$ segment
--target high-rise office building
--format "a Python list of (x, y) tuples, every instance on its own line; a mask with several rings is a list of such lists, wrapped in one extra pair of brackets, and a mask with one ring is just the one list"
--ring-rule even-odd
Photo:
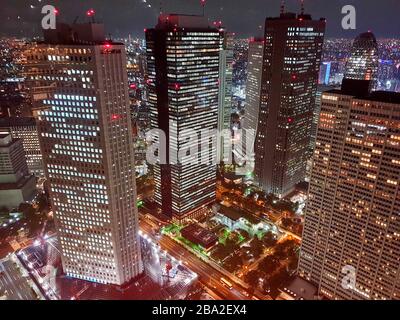
[(369, 83), (364, 84), (358, 80), (350, 80), (342, 90), (330, 90), (322, 94), (322, 104), (307, 206), (299, 266), (299, 274), (318, 287), (320, 295), (332, 299), (400, 299), (399, 267), (400, 263), (400, 199), (399, 195), (400, 175), (400, 94), (391, 92), (368, 92)]
[(33, 173), (37, 177), (44, 177), (44, 172), (42, 156), (40, 145), (38, 132), (35, 118), (19, 117), (9, 117), (0, 119), (0, 134), (10, 133), (13, 139), (21, 139), (22, 141), (28, 167), (31, 173)]
[(340, 86), (330, 85), (318, 85), (317, 90), (315, 102), (315, 106), (314, 110), (313, 121), (311, 129), (311, 135), (309, 153), (307, 164), (306, 175), (305, 181), (309, 182), (311, 175), (313, 155), (315, 147), (318, 127), (319, 118), (321, 109), (321, 100), (323, 92), (334, 89), (340, 88)]
[[(163, 130), (166, 137), (166, 162), (154, 164), (155, 190), (155, 201), (161, 207), (163, 214), (171, 218), (182, 219), (204, 213), (207, 205), (215, 200), (216, 191), (216, 162), (217, 148), (216, 143), (207, 151), (212, 164), (196, 163), (203, 156), (199, 144), (210, 145), (209, 136), (206, 134), (197, 139), (202, 130), (217, 130), (218, 126), (219, 60), (223, 42), (223, 32), (209, 26), (206, 18), (202, 16), (174, 15), (160, 15), (157, 27), (146, 30), (149, 95), (149, 101), (151, 112), (151, 128)], [(177, 157), (185, 148), (190, 148), (193, 152), (187, 157)]]
[(29, 171), (25, 157), (25, 153), (21, 139), (13, 139), (11, 134), (0, 134), (0, 207), (5, 207), (9, 209), (15, 209), (22, 203), (33, 199), (36, 193), (36, 179)]
[(351, 54), (347, 63), (344, 77), (347, 79), (360, 80), (371, 80), (371, 88), (374, 89), (377, 83), (379, 63), (378, 50), (378, 45), (375, 37), (372, 32), (361, 33), (354, 41), (351, 50)]
[[(233, 69), (233, 60), (234, 56), (233, 51), (233, 47), (234, 35), (221, 28), (220, 31), (223, 36), (223, 47), (220, 53), (219, 88), (218, 117), (218, 128), (219, 132), (226, 130), (230, 130), (231, 126), (232, 101), (233, 89), (232, 85)], [(228, 152), (230, 152), (230, 141), (221, 137), (221, 142), (219, 146), (220, 158), (217, 160), (223, 161), (224, 159), (230, 159)]]
[(319, 76), (319, 81), (318, 81), (320, 85), (329, 85), (330, 78), (331, 72), (332, 62), (324, 62), (321, 64)]
[(305, 176), (310, 140), (310, 134), (312, 125), (322, 48), (326, 23), (324, 19), (312, 20), (310, 15), (302, 13), (298, 15), (291, 13), (282, 13), (278, 18), (266, 18), (263, 70), (261, 89), (261, 100), (257, 134), (255, 146), (255, 177), (259, 184), (266, 192), (275, 194), (282, 197), (291, 192), (296, 184), (304, 180)]
[[(248, 55), (247, 79), (246, 86), (246, 97), (245, 114), (241, 123), (242, 133), (244, 136), (242, 143), (243, 143), (243, 153), (248, 161), (254, 161), (254, 143), (257, 130), (260, 105), (262, 71), (263, 62), (264, 39), (253, 38), (249, 40)], [(253, 141), (253, 145), (249, 148), (247, 148), (247, 141)], [(252, 154), (246, 154), (250, 149)], [(251, 138), (248, 138), (249, 134)]]
[(57, 233), (61, 245), (63, 270), (66, 275), (71, 277), (100, 283), (122, 285), (141, 274), (142, 266), (138, 235), (138, 215), (136, 205), (135, 167), (132, 131), (129, 109), (125, 48), (123, 44), (106, 40), (102, 24), (88, 23), (68, 25), (59, 23), (56, 30), (45, 31), (45, 41), (36, 45), (27, 57), (27, 71), (33, 86), (46, 87), (52, 84), (53, 89), (43, 102), (45, 109), (39, 113), (38, 123), (46, 176), (50, 184), (50, 195), (55, 216)]
[(323, 92), (334, 89), (339, 88), (340, 88), (340, 86), (328, 85), (318, 85), (317, 90), (315, 102), (315, 105), (313, 117), (313, 121), (311, 129), (310, 151), (310, 157), (312, 157), (315, 146), (316, 139), (318, 126), (319, 119), (321, 108), (321, 100)]

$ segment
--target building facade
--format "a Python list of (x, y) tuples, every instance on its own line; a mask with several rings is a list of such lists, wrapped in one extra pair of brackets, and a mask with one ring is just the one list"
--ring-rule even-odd
[(32, 173), (37, 177), (44, 177), (44, 172), (42, 156), (40, 145), (38, 132), (35, 118), (17, 117), (13, 117), (11, 118), (4, 118), (0, 119), (0, 133), (10, 133), (14, 139), (21, 139), (23, 144), (27, 164), (30, 171)]
[(370, 32), (366, 32), (361, 34), (354, 40), (352, 48), (350, 57), (346, 65), (345, 73), (344, 77), (347, 79), (360, 80), (371, 80), (371, 89), (375, 89), (377, 84), (378, 76), (379, 61), (378, 50), (378, 45), (374, 34)]
[(50, 185), (50, 195), (55, 216), (57, 233), (61, 245), (63, 270), (67, 276), (84, 280), (107, 284), (123, 285), (143, 272), (138, 235), (138, 220), (133, 141), (129, 107), (125, 49), (123, 44), (113, 42), (105, 38), (103, 24), (91, 24), (57, 25), (56, 31), (45, 31), (45, 41), (37, 45), (27, 56), (27, 71), (33, 84), (44, 88), (51, 82), (54, 89), (43, 102), (44, 110), (39, 113), (38, 124), (46, 175)]
[[(246, 88), (246, 99), (245, 114), (241, 123), (242, 133), (245, 137), (243, 140), (244, 147), (243, 152), (247, 159), (247, 161), (252, 161), (254, 166), (254, 144), (258, 125), (258, 121), (260, 106), (261, 86), (264, 46), (264, 39), (251, 38), (249, 42), (247, 75)], [(247, 141), (253, 141), (251, 146), (247, 151), (251, 150), (251, 154), (246, 155)], [(248, 138), (249, 134), (251, 138)]]
[(29, 171), (26, 160), (22, 140), (20, 139), (15, 139), (9, 134), (0, 134), (0, 206), (9, 209), (13, 209), (18, 208), (21, 203), (27, 202), (32, 200), (36, 194), (36, 179)]
[(330, 90), (322, 94), (322, 105), (312, 171), (299, 266), (299, 275), (318, 287), (319, 295), (332, 299), (400, 299), (400, 219), (399, 215), (400, 201), (399, 185), (400, 167), (400, 95), (390, 92), (377, 92), (352, 95), (347, 88), (345, 92), (341, 90)]
[[(225, 29), (220, 29), (223, 34), (223, 47), (220, 53), (219, 87), (218, 117), (218, 128), (219, 132), (231, 129), (232, 97), (233, 95), (232, 79), (233, 81), (233, 61), (234, 57), (233, 48), (234, 35), (232, 33), (228, 33)], [(219, 147), (219, 161), (229, 161), (230, 157), (227, 153), (230, 152), (230, 139), (225, 139), (222, 135)]]
[(319, 70), (326, 22), (324, 19), (312, 20), (311, 16), (306, 14), (283, 13), (277, 18), (267, 18), (266, 22), (260, 109), (255, 147), (255, 177), (261, 187), (267, 192), (282, 197), (294, 190), (295, 185), (304, 180), (310, 142), (310, 135), (313, 118)]
[[(220, 66), (219, 60), (223, 42), (223, 32), (209, 26), (207, 20), (202, 16), (170, 15), (161, 15), (157, 27), (146, 30), (149, 102), (151, 115), (151, 128), (161, 130), (165, 135), (164, 159), (154, 164), (155, 201), (160, 207), (164, 215), (178, 220), (203, 214), (208, 204), (216, 200), (216, 171), (217, 143), (210, 144), (210, 132), (216, 131), (218, 127), (219, 70)], [(206, 153), (201, 150), (201, 146), (206, 146)]]

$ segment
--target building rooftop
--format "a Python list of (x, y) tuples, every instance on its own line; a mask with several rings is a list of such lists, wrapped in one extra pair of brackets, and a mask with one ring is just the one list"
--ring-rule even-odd
[(376, 44), (377, 42), (375, 35), (370, 31), (364, 33), (362, 33), (357, 36), (354, 42), (357, 44), (359, 42), (364, 42), (368, 41)]
[(221, 206), (219, 210), (219, 213), (225, 216), (234, 221), (238, 221), (241, 218), (245, 219), (251, 223), (254, 224), (258, 224), (260, 221), (254, 217), (249, 214), (248, 214), (242, 210), (235, 208), (231, 207), (227, 207), (222, 205)]
[(56, 29), (52, 30), (53, 29), (44, 30), (44, 41), (40, 44), (61, 45), (102, 45), (106, 44), (113, 45), (122, 45), (122, 43), (118, 43), (111, 40), (106, 39), (105, 32), (104, 24), (90, 22), (92, 23), (74, 23), (70, 25), (66, 23), (57, 23)]
[(0, 183), (0, 191), (9, 190), (18, 190), (23, 188), (29, 183), (35, 183), (32, 181), (36, 181), (34, 175), (30, 175), (28, 176), (24, 176), (20, 178), (17, 182), (11, 183)]
[(361, 86), (357, 88), (356, 86), (352, 88), (348, 86), (344, 88), (340, 89), (334, 89), (323, 92), (325, 93), (340, 94), (345, 95), (352, 96), (356, 99), (388, 103), (400, 104), (400, 93), (396, 92), (384, 91), (377, 91), (367, 92), (365, 85), (363, 89), (363, 84), (369, 83), (369, 81), (361, 80), (349, 80), (353, 82), (353, 83), (358, 82)]
[(213, 29), (218, 30), (211, 27), (206, 17), (205, 16), (197, 15), (172, 14), (161, 14), (159, 17), (157, 26), (155, 27), (158, 29), (181, 28), (194, 29)]
[(196, 224), (192, 224), (181, 230), (181, 232), (182, 236), (188, 240), (194, 243), (202, 246), (202, 247), (207, 249), (211, 247), (217, 243), (218, 239), (218, 237), (212, 232)]
[[(309, 21), (313, 21), (312, 18), (313, 17), (309, 14), (303, 13), (298, 14), (291, 12), (283, 12), (285, 13), (281, 13), (278, 17), (268, 17), (267, 19), (268, 21), (273, 20), (279, 20), (283, 21), (288, 20)], [(325, 21), (326, 19), (324, 18), (320, 18), (319, 21)]]
[(6, 134), (2, 133), (1, 135), (0, 133), (0, 147), (7, 147), (12, 144), (13, 139), (12, 138), (10, 134)]
[(396, 92), (380, 91), (373, 91), (367, 98), (367, 100), (373, 101), (377, 101), (391, 103), (400, 104), (400, 93)]
[(36, 126), (36, 122), (35, 118), (31, 117), (9, 117), (5, 118), (0, 118), (0, 128), (9, 127), (17, 127), (22, 126), (20, 127), (27, 126)]
[(239, 219), (243, 217), (240, 211), (236, 209), (231, 207), (221, 206), (219, 210), (219, 213), (222, 214), (230, 219), (234, 221), (238, 221)]
[(306, 281), (299, 277), (296, 277), (296, 279), (286, 287), (281, 290), (296, 300), (315, 300), (317, 293), (317, 288), (310, 283)]
[(226, 179), (234, 181), (235, 180), (243, 179), (243, 175), (236, 174), (236, 172), (227, 172), (225, 173), (224, 174), (224, 178), (226, 178)]

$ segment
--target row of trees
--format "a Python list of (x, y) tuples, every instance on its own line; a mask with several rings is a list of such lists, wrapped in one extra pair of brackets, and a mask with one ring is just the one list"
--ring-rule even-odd
[(245, 275), (244, 279), (252, 288), (259, 288), (265, 292), (269, 292), (273, 296), (277, 296), (279, 292), (279, 287), (280, 287), (290, 280), (292, 271), (296, 269), (298, 264), (297, 245), (295, 241), (289, 240), (275, 245), (274, 253), (264, 258), (259, 264), (257, 269), (251, 271)]

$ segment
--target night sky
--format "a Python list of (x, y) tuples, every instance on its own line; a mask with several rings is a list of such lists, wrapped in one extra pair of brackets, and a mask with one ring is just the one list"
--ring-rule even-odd
[[(96, 19), (105, 23), (107, 31), (114, 36), (125, 36), (129, 34), (143, 37), (143, 29), (154, 26), (160, 9), (160, 0), (40, 0), (0, 0), (0, 35), (30, 36), (35, 35), (40, 35), (41, 7), (45, 4), (54, 4), (61, 12), (59, 18), (67, 22), (72, 22), (76, 16), (81, 16), (80, 21), (86, 21), (85, 12), (91, 8), (96, 9)], [(328, 22), (327, 31), (327, 37), (339, 37), (352, 38), (357, 34), (369, 30), (373, 31), (379, 38), (389, 37), (400, 38), (400, 0), (305, 0), (306, 13), (311, 13), (314, 18), (326, 17)], [(206, 14), (211, 21), (222, 20), (229, 31), (235, 32), (240, 36), (244, 37), (261, 35), (260, 26), (264, 24), (265, 17), (279, 15), (280, 0), (207, 0)], [(200, 0), (162, 0), (164, 12), (170, 13), (201, 14)], [(357, 30), (342, 30), (341, 25), (341, 8), (349, 3), (357, 8)], [(300, 12), (300, 0), (286, 0), (287, 11)]]

